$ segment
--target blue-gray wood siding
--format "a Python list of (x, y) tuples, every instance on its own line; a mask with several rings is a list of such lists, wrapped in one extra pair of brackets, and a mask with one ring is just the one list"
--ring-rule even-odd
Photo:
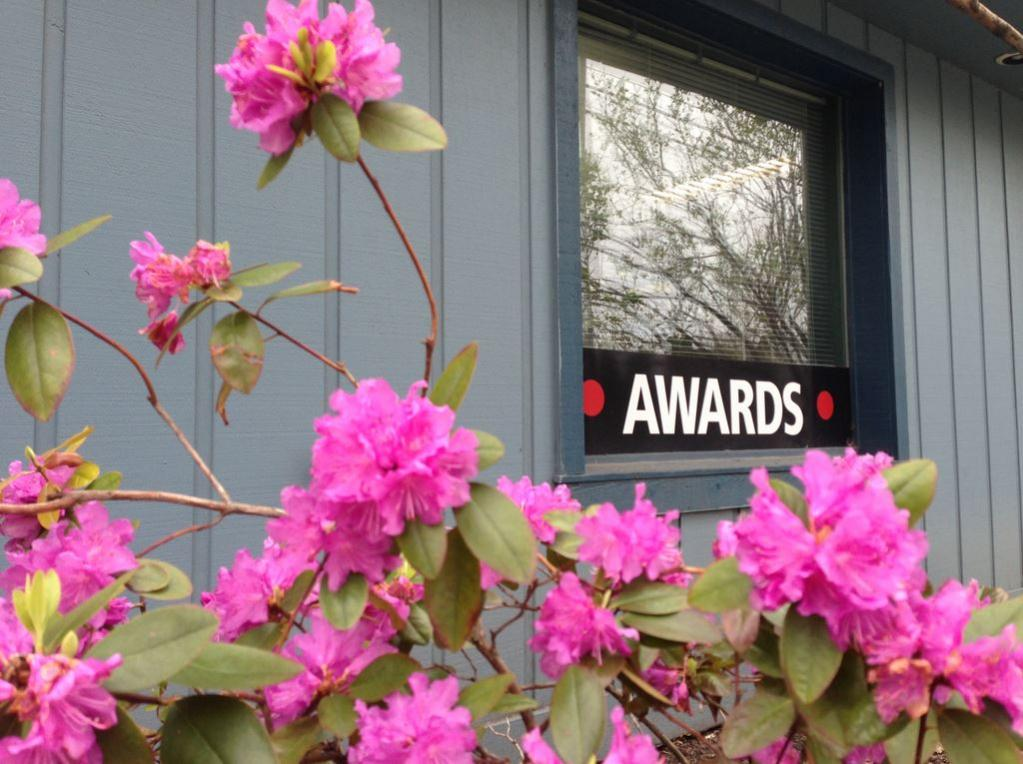
[[(262, 193), (254, 185), (264, 158), (253, 137), (228, 126), (229, 100), (212, 71), (213, 62), (226, 60), (244, 20), (260, 21), (262, 0), (226, 0), (166, 3), (155, 0), (5, 0), (0, 25), (0, 173), (43, 204), (46, 233), (108, 211), (114, 221), (48, 265), (40, 291), (114, 334), (151, 365), (155, 353), (135, 331), (146, 319), (129, 283), (128, 242), (150, 228), (171, 251), (183, 252), (196, 238), (230, 241), (236, 268), (274, 259), (301, 259), (304, 279), (337, 278), (361, 287), (360, 295), (278, 303), (272, 315), (303, 339), (348, 362), (358, 376), (387, 376), (401, 389), (419, 373), (426, 306), (399, 242), (356, 167), (340, 167), (314, 144), (298, 152), (280, 178)], [(1013, 589), (1023, 586), (1020, 483), (1023, 344), (1023, 101), (822, 0), (759, 0), (764, 5), (889, 62), (895, 69), (898, 243), (892, 278), (898, 305), (896, 343), (907, 454), (936, 458), (942, 473), (938, 497), (926, 522), (931, 538), (930, 572), (936, 580), (959, 574)], [(377, 0), (379, 22), (404, 49), (405, 98), (443, 118), (451, 145), (442, 155), (397, 157), (366, 151), (428, 266), (444, 319), (437, 355), (441, 364), (472, 338), (481, 342), (481, 365), (460, 419), (501, 436), (509, 449), (502, 471), (551, 478), (558, 464), (554, 182), (549, 0)], [(322, 412), (338, 378), (281, 341), (271, 342), (264, 376), (254, 395), (232, 397), (228, 428), (211, 411), (218, 384), (204, 349), (215, 316), (208, 313), (187, 330), (188, 350), (164, 362), (154, 376), (163, 400), (237, 499), (274, 503), (282, 486), (306, 479), (312, 419)], [(126, 486), (209, 492), (204, 481), (145, 402), (141, 387), (124, 361), (78, 331), (79, 366), (64, 405), (52, 423), (35, 424), (0, 390), (0, 451), (13, 460), (29, 442), (42, 449), (89, 423), (97, 427), (87, 453), (106, 467), (123, 470)], [(179, 540), (164, 551), (206, 588), (240, 545), (258, 545), (263, 524), (233, 517), (210, 534)], [(711, 471), (687, 484), (682, 526), (688, 558), (705, 563), (716, 525), (742, 497), (722, 496), (722, 478)], [(141, 519), (140, 544), (193, 521), (193, 513), (174, 506), (116, 507)], [(521, 629), (504, 637), (514, 665), (532, 675)], [(594, 483), (578, 487), (585, 500), (629, 495), (630, 486)], [(677, 482), (650, 480), (654, 500), (678, 489)]]

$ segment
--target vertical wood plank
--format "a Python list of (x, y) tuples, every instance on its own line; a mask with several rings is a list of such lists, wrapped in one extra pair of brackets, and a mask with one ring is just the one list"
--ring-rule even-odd
[[(1021, 547), (1019, 449), (1017, 426), (1016, 374), (1013, 362), (1013, 335), (1006, 223), (1006, 204), (1002, 147), (1002, 130), (998, 91), (975, 76), (972, 81), (979, 234), (982, 315), (984, 332), (984, 377), (987, 402), (987, 425), (992, 521), (992, 559), (995, 584), (1008, 589), (1019, 588), (1023, 582), (1023, 551)], [(967, 521), (972, 510), (967, 509)]]
[(981, 302), (975, 151), (972, 117), (973, 106), (970, 79), (965, 71), (943, 62), (941, 66), (941, 91), (945, 180), (945, 208), (951, 325), (951, 352), (953, 363), (954, 407), (959, 493), (959, 518), (963, 575), (989, 581), (993, 579), (991, 536), (991, 512), (985, 377), (984, 330)]
[[(135, 331), (147, 321), (144, 307), (134, 298), (128, 243), (150, 228), (170, 251), (181, 252), (195, 241), (196, 14), (194, 4), (169, 4), (151, 0), (114, 0), (101, 6), (77, 0), (67, 3), (62, 177), (64, 224), (69, 225), (109, 212), (114, 220), (61, 255), (60, 290), (62, 306), (110, 333), (152, 369), (156, 349)], [(97, 426), (86, 453), (105, 468), (122, 470), (126, 486), (176, 490), (192, 484), (192, 464), (168, 429), (146, 403), (144, 387), (125, 360), (84, 332), (74, 331), (78, 360), (75, 376), (59, 416), (59, 435), (63, 438), (89, 424)], [(194, 351), (186, 351), (171, 359), (152, 375), (162, 401), (186, 433), (191, 434), (194, 399)], [(110, 510), (140, 518), (139, 544), (190, 524), (191, 512), (180, 507), (121, 505)], [(190, 546), (186, 541), (167, 548), (167, 559), (189, 570)], [(139, 35), (139, 29), (160, 29), (159, 35)]]
[(735, 510), (728, 509), (685, 513), (681, 519), (682, 541), (684, 558), (687, 565), (702, 567), (710, 564), (713, 560), (712, 548), (717, 536), (717, 528), (719, 523), (723, 521), (734, 521), (738, 514)]
[(938, 63), (933, 55), (911, 45), (906, 46), (910, 178), (911, 184), (910, 197), (915, 268), (914, 277), (918, 363), (921, 438), (922, 452), (939, 465), (939, 488), (935, 501), (924, 521), (931, 538), (929, 571), (935, 580), (960, 575), (960, 551), (956, 438), (950, 349), (951, 335), (946, 234), (944, 224), (945, 208), (941, 97)]

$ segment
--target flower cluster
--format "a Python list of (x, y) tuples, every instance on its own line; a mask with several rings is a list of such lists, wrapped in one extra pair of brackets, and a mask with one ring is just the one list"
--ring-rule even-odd
[[(37, 469), (24, 469), (21, 461), (15, 460), (9, 464), (7, 479), (1, 483), (0, 498), (3, 503), (18, 504), (29, 504), (37, 502), (46, 490), (59, 490), (64, 488), (75, 471), (73, 467), (66, 465), (58, 465), (49, 468), (41, 466)], [(8, 537), (7, 548), (12, 549), (23, 547), (39, 536), (44, 530), (37, 515), (0, 515), (0, 534)]]
[(41, 221), (41, 211), (38, 205), (27, 199), (21, 199), (16, 185), (8, 179), (0, 177), (0, 249), (11, 248), (19, 248), (41, 257), (46, 254), (47, 238), (39, 232)]
[(357, 0), (351, 13), (338, 3), (330, 3), (323, 19), (319, 17), (316, 0), (301, 0), (296, 7), (285, 0), (270, 0), (267, 6), (265, 33), (259, 33), (247, 22), (229, 61), (216, 67), (216, 73), (224, 80), (226, 91), (232, 95), (231, 125), (257, 133), (263, 150), (278, 156), (292, 148), (304, 126), (304, 114), (317, 99), (326, 93), (342, 98), (358, 113), (366, 101), (388, 99), (400, 92), (404, 81), (395, 71), (400, 62), (400, 50), (395, 44), (385, 42), (384, 34), (374, 23), (374, 8), (368, 0)]
[(185, 345), (184, 337), (176, 333), (179, 317), (176, 310), (168, 310), (175, 299), (188, 304), (190, 289), (218, 286), (231, 276), (230, 245), (226, 242), (215, 244), (199, 240), (184, 258), (168, 253), (152, 233), (146, 230), (144, 240), (131, 241), (130, 253), (135, 265), (130, 277), (136, 284), (136, 297), (147, 306), (150, 323), (141, 330), (160, 350), (166, 347), (171, 354), (179, 352)]

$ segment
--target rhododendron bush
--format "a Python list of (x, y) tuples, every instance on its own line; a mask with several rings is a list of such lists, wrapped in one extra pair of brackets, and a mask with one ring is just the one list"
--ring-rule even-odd
[[(1016, 762), (1023, 735), (1023, 601), (973, 582), (929, 581), (924, 568), (928, 538), (917, 526), (936, 489), (936, 466), (925, 459), (895, 464), (884, 454), (808, 452), (785, 481), (755, 469), (749, 511), (720, 526), (710, 567), (690, 567), (682, 557), (679, 511), (656, 507), (640, 483), (630, 506), (580, 505), (568, 488), (506, 475), (490, 486), (478, 478), (504, 456), (500, 440), (456, 418), (477, 364), (478, 347), (470, 343), (437, 375), (431, 365), (439, 321), (432, 290), (412, 243), (360, 151), (362, 140), (390, 151), (440, 151), (447, 141), (443, 128), (422, 110), (390, 100), (401, 91), (400, 50), (377, 26), (370, 1), (353, 6), (269, 0), (264, 28), (247, 23), (229, 61), (216, 68), (232, 98), (231, 125), (258, 134), (259, 147), (270, 155), (257, 185), (270, 184), (294, 152), (315, 139), (337, 160), (358, 163), (401, 238), (430, 308), (423, 375), (406, 390), (355, 374), (272, 321), (273, 302), (358, 289), (335, 281), (298, 282), (251, 301), (247, 294), (290, 278), (302, 263), (279, 261), (236, 270), (229, 243), (171, 242), (148, 230), (124, 245), (125, 283), (140, 300), (139, 331), (156, 346), (145, 364), (101, 328), (46, 301), (31, 289), (49, 258), (109, 219), (101, 216), (47, 240), (41, 209), (0, 178), (0, 310), (15, 311), (3, 351), (7, 378), (21, 407), (41, 421), (53, 416), (72, 380), (75, 333), (88, 332), (133, 366), (149, 404), (209, 482), (215, 498), (123, 486), (121, 474), (89, 461), (89, 428), (45, 451), (12, 455), (7, 477), (0, 481), (0, 530), (5, 540), (0, 603), (0, 753), (4, 762), (356, 762), (429, 764), (526, 760), (539, 764), (651, 764), (699, 755), (719, 761), (920, 763), (940, 745), (954, 762)], [(346, 380), (310, 429), (309, 479), (281, 490), (280, 506), (250, 505), (232, 497), (163, 406), (149, 367), (184, 348), (183, 328), (216, 302), (230, 309), (212, 328), (208, 355), (223, 384), (215, 406), (227, 425), (230, 394), (255, 394), (266, 358), (265, 331), (290, 343)], [(186, 574), (158, 558), (165, 543), (231, 520), (233, 514), (266, 518), (266, 538), (259, 550), (240, 549), (209, 592), (194, 592)], [(137, 549), (134, 524), (113, 511), (113, 504), (142, 501), (210, 511), (210, 518)], [(524, 629), (538, 677), (515, 677), (503, 655), (513, 623)]]

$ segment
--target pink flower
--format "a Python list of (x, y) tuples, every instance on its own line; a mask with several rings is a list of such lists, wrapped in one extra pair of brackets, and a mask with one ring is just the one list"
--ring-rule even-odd
[(190, 250), (184, 261), (187, 267), (191, 269), (192, 275), (192, 283), (198, 286), (219, 285), (230, 277), (232, 268), (230, 260), (230, 246), (228, 242), (214, 244), (201, 240)]
[[(4, 503), (23, 504), (36, 503), (48, 482), (60, 490), (67, 484), (75, 470), (68, 466), (59, 466), (43, 470), (42, 474), (35, 469), (24, 470), (21, 461), (15, 460), (10, 463), (8, 469), (9, 476), (0, 493), (0, 498)], [(0, 515), (0, 533), (11, 538), (6, 546), (8, 550), (23, 547), (41, 534), (43, 530), (36, 516)]]
[(46, 253), (47, 238), (39, 232), (41, 220), (41, 211), (38, 205), (27, 199), (21, 199), (16, 185), (8, 179), (0, 177), (0, 249), (11, 247), (23, 249), (41, 257)]
[(671, 511), (659, 518), (653, 503), (644, 498), (645, 485), (640, 483), (635, 486), (635, 501), (633, 509), (620, 513), (610, 502), (601, 505), (594, 516), (585, 517), (578, 522), (575, 532), (584, 540), (579, 550), (579, 559), (600, 568), (612, 582), (627, 583), (644, 574), (650, 580), (654, 580), (681, 567), (680, 532), (673, 524), (678, 519), (679, 511)]
[(886, 753), (883, 744), (879, 743), (868, 746), (859, 746), (854, 748), (843, 759), (844, 764), (881, 764), (886, 761)]
[(11, 655), (33, 652), (34, 641), (32, 636), (17, 617), (12, 602), (8, 599), (0, 599), (0, 663), (5, 662)]
[(341, 632), (332, 626), (315, 610), (306, 623), (310, 625), (308, 631), (293, 637), (283, 649), (282, 654), (303, 664), (307, 670), (295, 678), (266, 689), (266, 699), (276, 726), (283, 726), (303, 714), (317, 696), (346, 690), (363, 669), (381, 655), (395, 652), (395, 647), (374, 638), (374, 626), (362, 620), (350, 629)]
[(338, 504), (356, 521), (350, 527), (362, 537), (374, 539), (382, 532), (390, 536), (400, 535), (407, 520), (416, 519), (431, 526), (441, 522), (445, 508), (462, 505), (469, 499), (469, 480), (477, 473), (477, 439), (473, 432), (463, 428), (453, 429), (455, 414), (446, 406), (438, 407), (420, 393), (426, 383), (415, 382), (402, 400), (383, 379), (363, 379), (354, 394), (339, 390), (331, 396), (331, 407), (338, 413), (325, 415), (316, 420), (315, 427), (320, 437), (313, 446), (311, 493)]
[(375, 508), (369, 504), (337, 502), (319, 498), (296, 485), (283, 489), (281, 496), (283, 506), (287, 514), (268, 523), (268, 534), (282, 546), (285, 555), (294, 559), (303, 566), (311, 562), (322, 550), (326, 555), (325, 572), (332, 590), (340, 587), (351, 573), (360, 573), (372, 582), (381, 581), (398, 562), (392, 551), (394, 541), (375, 527), (365, 528), (366, 517), (375, 513)]
[(822, 451), (810, 450), (805, 455), (803, 465), (795, 465), (791, 473), (803, 482), (805, 495), (813, 521), (816, 526), (832, 525), (843, 511), (851, 496), (861, 491), (864, 484), (892, 465), (892, 458), (883, 452), (859, 455), (850, 447), (842, 457), (831, 457)]
[(604, 652), (621, 655), (631, 655), (631, 650), (625, 639), (638, 639), (638, 633), (633, 629), (619, 627), (611, 611), (597, 607), (574, 573), (564, 573), (558, 585), (543, 602), (535, 627), (535, 633), (529, 643), (530, 649), (541, 654), (541, 667), (551, 678), (557, 678), (571, 665), (578, 663), (585, 657), (592, 657), (601, 663)]
[[(1023, 646), (1017, 640), (1015, 624), (1008, 624), (998, 636), (980, 638), (961, 647), (955, 667), (951, 669), (948, 678), (951, 688), (959, 692), (972, 712), (980, 714), (984, 708), (986, 699), (994, 700), (1003, 706), (1011, 718), (1013, 729), (1018, 733), (1023, 733)], [(950, 694), (947, 689), (941, 688), (942, 692), (935, 692), (937, 702), (945, 702)]]
[(735, 555), (738, 545), (738, 539), (735, 532), (735, 523), (730, 521), (719, 521), (716, 531), (716, 538), (711, 549), (715, 559), (719, 559)]
[(13, 291), (5, 288), (0, 290), (0, 303), (12, 299), (14, 295)]
[(151, 232), (145, 231), (146, 241), (137, 240), (131, 242), (131, 256), (136, 265), (131, 274), (132, 281), (136, 282), (136, 297), (148, 306), (149, 319), (155, 319), (166, 311), (175, 297), (187, 303), (193, 276), (192, 269), (182, 260), (174, 255), (166, 253), (162, 245)]
[(921, 659), (900, 658), (885, 665), (870, 671), (867, 678), (876, 685), (874, 692), (875, 705), (881, 718), (887, 723), (892, 722), (902, 711), (906, 711), (910, 718), (916, 719), (926, 714), (929, 709), (930, 689), (934, 677), (930, 663)]
[[(384, 41), (383, 32), (375, 26), (373, 5), (366, 0), (356, 0), (355, 9), (349, 14), (340, 4), (330, 3), (325, 18), (319, 19), (315, 0), (301, 0), (297, 7), (283, 0), (271, 0), (267, 3), (265, 34), (259, 33), (247, 22), (228, 63), (214, 67), (233, 98), (231, 122), (234, 127), (260, 134), (260, 147), (276, 156), (294, 146), (300, 116), (321, 94), (332, 93), (345, 100), (358, 112), (366, 100), (390, 99), (402, 89), (402, 78), (395, 71), (401, 59), (398, 46)], [(320, 42), (333, 42), (336, 54), (336, 65), (324, 78), (315, 78), (298, 66), (289, 50), (292, 43), (299, 44), (300, 29), (314, 54)], [(300, 85), (290, 77), (271, 70), (269, 66), (286, 69), (304, 82)]]
[(265, 539), (262, 558), (254, 559), (247, 548), (237, 551), (232, 568), (221, 567), (218, 574), (217, 585), (213, 592), (203, 592), (201, 599), (202, 605), (220, 618), (217, 640), (232, 641), (245, 631), (268, 622), (270, 618), (272, 606), (278, 604), (303, 568), (300, 561), (284, 554), (279, 546), (270, 539)]
[[(9, 700), (7, 710), (28, 726), (26, 737), (11, 736), (0, 739), (0, 757), (11, 761), (44, 762), (85, 762), (89, 764), (101, 764), (103, 758), (95, 739), (95, 730), (110, 729), (116, 722), (116, 700), (100, 685), (122, 662), (119, 655), (106, 660), (68, 658), (60, 654), (50, 655), (30, 654), (23, 657), (29, 671), (26, 686), (15, 686), (0, 679), (0, 692)], [(5, 664), (9, 656), (5, 656), (0, 663)]]
[(602, 764), (658, 764), (664, 760), (658, 753), (650, 738), (644, 735), (632, 735), (624, 719), (624, 713), (621, 707), (615, 707), (610, 714), (613, 727), (612, 742), (607, 756)]
[(751, 759), (756, 764), (800, 764), (801, 758), (800, 753), (786, 736), (777, 740), (768, 746), (753, 753)]
[(522, 736), (521, 744), (529, 762), (532, 764), (563, 764), (562, 760), (548, 744), (544, 740), (540, 731), (537, 727)]
[(459, 692), (457, 679), (450, 677), (431, 682), (424, 673), (416, 673), (409, 678), (410, 696), (397, 691), (386, 698), (386, 707), (369, 707), (361, 700), (355, 701), (359, 719), (360, 741), (350, 749), (349, 757), (353, 764), (392, 764), (397, 761), (406, 764), (471, 764), (473, 751), (477, 744), (469, 710), (456, 705)]
[(185, 337), (180, 333), (174, 334), (177, 328), (179, 319), (177, 311), (171, 311), (161, 318), (155, 319), (147, 326), (139, 330), (139, 333), (145, 335), (158, 349), (163, 350), (173, 335), (173, 339), (167, 349), (172, 356), (185, 348)]
[(670, 700), (677, 707), (688, 709), (689, 703), (689, 694), (686, 682), (685, 671), (681, 668), (671, 668), (659, 658), (643, 673), (644, 678), (659, 692)]

